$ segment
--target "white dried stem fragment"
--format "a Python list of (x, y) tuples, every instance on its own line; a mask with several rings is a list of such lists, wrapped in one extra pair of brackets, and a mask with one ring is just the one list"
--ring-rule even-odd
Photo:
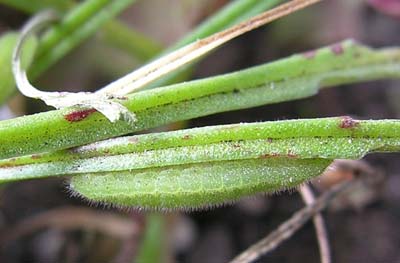
[(17, 87), (21, 93), (28, 97), (42, 100), (48, 105), (59, 109), (74, 106), (78, 106), (88, 108), (93, 108), (100, 112), (108, 119), (112, 122), (122, 119), (132, 124), (136, 121), (135, 115), (125, 107), (119, 103), (112, 100), (115, 96), (107, 94), (102, 94), (87, 92), (79, 92), (75, 93), (69, 92), (46, 92), (36, 89), (28, 80), (26, 72), (21, 63), (21, 58), (23, 50), (23, 46), (25, 42), (30, 36), (35, 34), (49, 24), (55, 22), (58, 18), (57, 14), (51, 11), (44, 11), (33, 17), (21, 30), (20, 35), (13, 53), (12, 60), (12, 67)]

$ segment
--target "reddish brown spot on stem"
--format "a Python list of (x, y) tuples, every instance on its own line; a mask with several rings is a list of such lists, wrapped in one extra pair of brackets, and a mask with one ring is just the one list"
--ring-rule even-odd
[(357, 127), (359, 124), (359, 122), (355, 120), (348, 116), (343, 116), (341, 120), (339, 126), (340, 128), (345, 129), (351, 129)]
[(288, 151), (287, 157), (288, 156), (290, 158), (297, 158), (298, 156), (298, 155), (293, 153), (292, 151)]
[(331, 46), (331, 48), (332, 52), (336, 55), (340, 55), (344, 53), (344, 51), (343, 47), (341, 43), (338, 43)]
[(89, 116), (91, 114), (97, 111), (94, 109), (87, 109), (85, 110), (81, 110), (72, 112), (64, 116), (65, 119), (70, 122), (77, 122), (82, 120)]
[(277, 153), (272, 153), (270, 154), (263, 154), (259, 156), (259, 159), (263, 159), (272, 158), (280, 157), (281, 155)]
[(184, 140), (188, 140), (192, 137), (189, 135), (185, 135), (181, 138)]

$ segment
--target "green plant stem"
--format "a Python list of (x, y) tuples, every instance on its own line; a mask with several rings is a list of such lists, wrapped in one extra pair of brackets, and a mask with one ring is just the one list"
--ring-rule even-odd
[[(4, 34), (0, 38), (0, 69), (1, 67), (0, 76), (0, 105), (2, 105), (14, 91), (14, 80), (11, 67), (12, 53), (13, 50), (18, 38), (18, 34), (14, 32), (9, 32)], [(34, 54), (37, 47), (38, 42), (36, 38), (32, 38), (27, 41), (25, 45), (22, 59), (23, 67), (25, 68), (29, 66), (33, 59)]]
[(244, 124), (226, 125), (168, 132), (124, 137), (96, 143), (71, 150), (67, 150), (51, 153), (28, 156), (0, 161), (0, 182), (70, 174), (122, 171), (191, 164), (252, 159), (284, 158), (307, 159), (358, 159), (371, 152), (381, 152), (400, 151), (400, 120), (364, 121), (354, 120), (348, 117), (335, 118), (312, 119)]
[(143, 62), (148, 60), (152, 58), (158, 54), (163, 50), (162, 46), (149, 38), (139, 33), (128, 27), (122, 23), (117, 21), (111, 20), (104, 25), (102, 29), (101, 34), (105, 41), (112, 46), (124, 51), (131, 56), (136, 59)]
[(34, 13), (47, 8), (51, 8), (56, 10), (60, 12), (64, 12), (71, 8), (75, 5), (74, 1), (68, 0), (0, 0), (0, 4), (6, 5), (25, 12), (30, 13)]
[[(173, 122), (221, 112), (280, 102), (308, 97), (316, 94), (321, 86), (329, 86), (378, 79), (400, 77), (400, 50), (394, 49), (372, 50), (349, 41), (315, 51), (311, 59), (309, 53), (297, 55), (268, 64), (229, 74), (136, 93), (130, 95), (122, 103), (136, 114), (138, 120), (133, 127), (122, 121), (111, 123), (100, 114), (76, 108), (70, 108), (21, 117), (0, 122), (0, 158), (5, 158), (29, 154), (63, 149), (154, 127)], [(342, 51), (339, 55), (336, 51), (339, 46)]]
[(166, 262), (163, 254), (165, 245), (164, 240), (166, 227), (166, 223), (163, 216), (160, 214), (153, 213), (146, 216), (146, 229), (137, 256), (133, 262), (138, 262), (155, 263)]

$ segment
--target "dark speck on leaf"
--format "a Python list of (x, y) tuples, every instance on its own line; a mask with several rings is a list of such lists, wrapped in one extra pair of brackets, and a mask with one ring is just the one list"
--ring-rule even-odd
[(341, 119), (339, 127), (343, 129), (351, 129), (357, 127), (359, 124), (359, 122), (355, 120), (348, 116), (345, 116)]
[(41, 157), (41, 156), (37, 154), (33, 154), (32, 156), (31, 154), (31, 159), (40, 159)]

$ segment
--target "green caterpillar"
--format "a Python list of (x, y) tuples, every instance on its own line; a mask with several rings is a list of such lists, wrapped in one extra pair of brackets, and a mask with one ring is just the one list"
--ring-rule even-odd
[(305, 181), (321, 174), (331, 161), (326, 159), (306, 159), (272, 158), (270, 159), (254, 159), (248, 160), (215, 162), (128, 171), (94, 174), (88, 174), (72, 177), (70, 187), (72, 192), (96, 202), (104, 202), (125, 207), (138, 207), (148, 209), (181, 209), (188, 210), (215, 206), (247, 196), (262, 192), (274, 192), (301, 184)]

